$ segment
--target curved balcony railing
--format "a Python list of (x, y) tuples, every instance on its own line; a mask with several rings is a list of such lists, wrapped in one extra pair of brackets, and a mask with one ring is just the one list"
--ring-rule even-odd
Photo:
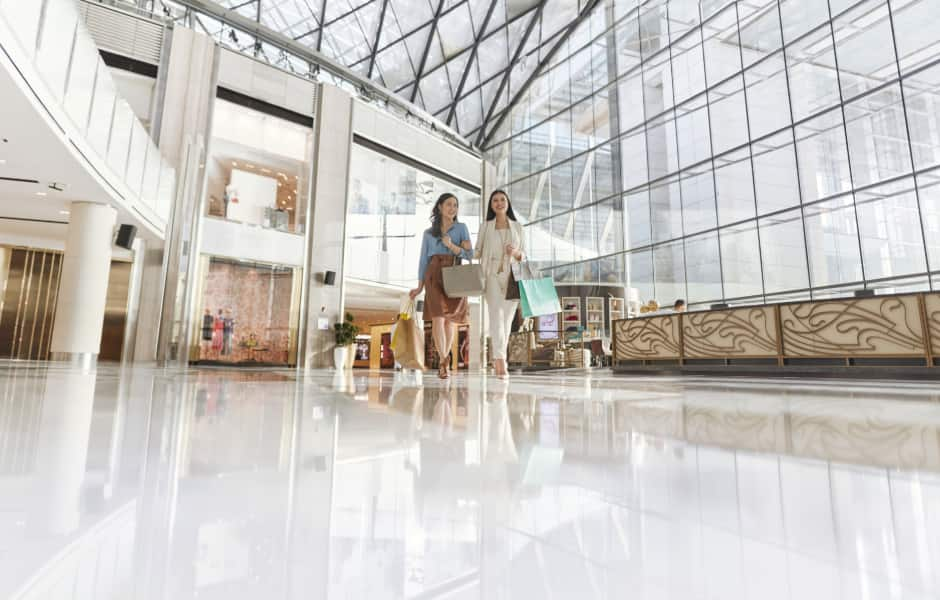
[(7, 30), (0, 37), (0, 45), (13, 60), (32, 88), (42, 87), (41, 100), (57, 103), (57, 107), (47, 107), (64, 130), (82, 136), (88, 148), (101, 161), (93, 166), (103, 173), (110, 172), (109, 181), (131, 206), (161, 231), (165, 230), (176, 189), (176, 171), (163, 157), (144, 126), (136, 117), (127, 102), (118, 95), (113, 79), (84, 23), (74, 0), (0, 0), (0, 29)]

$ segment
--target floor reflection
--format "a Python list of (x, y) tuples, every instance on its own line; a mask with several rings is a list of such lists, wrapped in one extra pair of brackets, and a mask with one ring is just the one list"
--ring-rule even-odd
[(166, 598), (534, 598), (936, 598), (940, 591), (940, 394), (927, 384), (632, 378), (566, 373), (516, 377), (510, 382), (463, 374), (445, 382), (416, 373), (319, 372), (299, 378), (288, 372), (101, 368), (89, 374), (39, 363), (0, 363), (0, 598)]

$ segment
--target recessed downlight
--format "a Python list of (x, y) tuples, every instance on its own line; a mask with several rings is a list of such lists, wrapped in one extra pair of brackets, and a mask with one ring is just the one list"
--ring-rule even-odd
[(36, 192), (36, 195), (39, 196), (47, 196), (47, 193), (45, 192)]
[(59, 213), (61, 215), (69, 215), (71, 211), (67, 210), (60, 210)]

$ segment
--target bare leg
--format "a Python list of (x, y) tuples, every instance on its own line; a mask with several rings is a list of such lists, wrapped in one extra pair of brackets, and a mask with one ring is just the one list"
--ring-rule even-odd
[(503, 359), (494, 359), (494, 371), (497, 376), (505, 376), (507, 373), (506, 361)]
[(436, 317), (432, 319), (432, 337), (440, 359), (439, 374), (443, 377), (446, 372), (445, 363), (448, 352), (447, 337), (446, 333), (447, 325), (445, 319), (441, 317)]
[(446, 338), (445, 342), (448, 354), (453, 351), (454, 340), (456, 336), (457, 326), (451, 322), (447, 321), (444, 323), (445, 329)]

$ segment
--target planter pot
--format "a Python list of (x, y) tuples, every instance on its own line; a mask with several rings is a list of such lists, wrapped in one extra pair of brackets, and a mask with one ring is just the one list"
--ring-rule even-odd
[(348, 360), (348, 356), (350, 352), (350, 348), (347, 346), (336, 346), (333, 351), (334, 363), (334, 367), (338, 370), (343, 370), (346, 368), (346, 364)]
[(347, 348), (347, 353), (346, 358), (345, 369), (352, 371), (355, 361), (355, 344), (350, 344)]

